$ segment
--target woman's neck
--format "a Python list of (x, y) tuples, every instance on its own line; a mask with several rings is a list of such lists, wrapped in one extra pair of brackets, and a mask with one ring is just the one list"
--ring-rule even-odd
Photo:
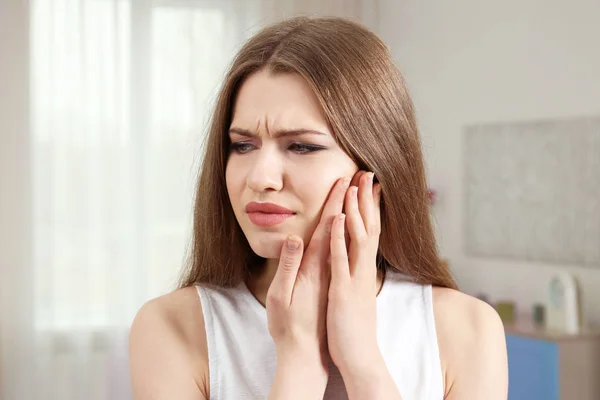
[[(247, 279), (246, 284), (253, 296), (265, 307), (266, 302), (267, 292), (278, 268), (279, 260), (277, 259), (266, 259), (263, 264), (256, 269), (254, 274)], [(382, 271), (378, 271), (377, 276), (377, 293), (379, 293), (383, 284), (383, 275)]]
[(278, 259), (265, 259), (263, 264), (254, 270), (255, 272), (248, 278), (246, 283), (250, 291), (259, 302), (265, 307), (266, 302), (266, 298), (268, 290), (277, 270), (279, 261)]

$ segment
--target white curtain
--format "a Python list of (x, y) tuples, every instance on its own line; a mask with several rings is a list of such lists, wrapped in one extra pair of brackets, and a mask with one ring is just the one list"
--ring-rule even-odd
[(192, 197), (200, 150), (213, 99), (226, 68), (238, 46), (264, 23), (299, 13), (337, 15), (360, 18), (372, 26), (377, 10), (358, 1), (186, 0), (31, 0), (27, 9), (28, 43), (28, 108), (24, 113), (27, 139), (12, 147), (24, 156), (10, 166), (6, 160), (1, 174), (21, 181), (21, 201), (0, 200), (3, 215), (23, 215), (23, 219), (13, 218), (0, 226), (1, 237), (10, 237), (13, 228), (21, 229), (21, 239), (0, 251), (2, 307), (0, 315), (0, 399), (131, 399), (127, 355), (127, 331), (138, 308), (149, 299), (172, 290), (184, 259), (190, 235)]

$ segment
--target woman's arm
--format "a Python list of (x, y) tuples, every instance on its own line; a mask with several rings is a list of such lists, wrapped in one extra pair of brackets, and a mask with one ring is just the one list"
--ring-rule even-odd
[[(350, 400), (367, 399), (371, 400), (382, 399), (402, 400), (394, 381), (387, 368), (378, 347), (376, 328), (376, 298), (379, 287), (376, 260), (381, 230), (381, 188), (379, 184), (374, 185), (374, 173), (360, 171), (353, 177), (357, 186), (352, 186), (346, 194), (344, 208), (345, 214), (340, 214), (334, 221), (331, 234), (331, 270), (332, 276), (328, 296), (327, 329), (329, 350), (333, 361), (341, 373)], [(346, 244), (346, 231), (350, 239)]]
[(326, 334), (326, 315), (329, 284), (329, 273), (326, 261), (329, 251), (332, 219), (341, 212), (344, 198), (351, 179), (338, 179), (324, 207), (320, 221), (304, 253), (304, 244), (301, 238), (294, 235), (288, 237), (282, 247), (278, 268), (267, 293), (266, 308), (268, 317), (269, 331), (275, 343), (277, 354), (277, 368), (268, 400), (289, 399), (322, 399), (326, 388), (328, 377), (328, 360)]
[(204, 400), (209, 398), (207, 387), (208, 364), (205, 333), (202, 312), (195, 288), (185, 288), (146, 303), (139, 311), (132, 325), (130, 335), (130, 373), (135, 400)]
[[(339, 214), (332, 227), (331, 242), (331, 267), (332, 275), (328, 298), (327, 327), (329, 349), (332, 359), (341, 372), (350, 399), (389, 399), (400, 400), (401, 396), (386, 366), (377, 344), (376, 325), (376, 311), (377, 277), (376, 258), (381, 227), (380, 207), (381, 193), (379, 184), (373, 185), (373, 174), (360, 171), (355, 177), (359, 187), (353, 187), (347, 192), (344, 207), (345, 214)], [(473, 399), (506, 400), (508, 381), (506, 346), (503, 326), (497, 313), (489, 305), (456, 290), (441, 288), (433, 288), (434, 313), (445, 386), (444, 398), (448, 400), (468, 400)], [(350, 239), (346, 244), (346, 231)]]
[[(443, 288), (433, 288), (434, 311), (445, 389), (444, 400), (506, 400), (508, 395), (508, 374), (506, 344), (503, 325), (496, 311), (485, 303), (455, 290)], [(366, 399), (402, 400), (402, 398), (379, 353), (373, 351), (374, 356), (372, 360), (366, 360), (363, 364), (341, 371), (350, 400)]]
[(434, 288), (433, 293), (434, 312), (442, 365), (445, 377), (445, 400), (468, 400), (473, 399), (506, 400), (508, 396), (508, 367), (505, 334), (502, 322), (496, 311), (489, 305), (477, 299), (452, 289)]

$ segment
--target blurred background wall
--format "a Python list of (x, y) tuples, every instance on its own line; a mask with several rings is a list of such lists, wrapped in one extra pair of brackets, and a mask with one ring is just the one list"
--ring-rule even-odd
[[(464, 127), (471, 124), (554, 119), (600, 115), (600, 103), (600, 27), (597, 18), (600, 13), (600, 2), (594, 0), (548, 1), (529, 0), (496, 2), (463, 0), (450, 2), (440, 1), (392, 1), (380, 0), (380, 33), (390, 47), (411, 88), (425, 147), (430, 183), (439, 193), (439, 200), (435, 207), (441, 252), (449, 261), (463, 289), (472, 293), (485, 292), (495, 300), (516, 300), (525, 308), (534, 303), (546, 301), (548, 282), (552, 273), (567, 269), (578, 276), (583, 287), (585, 315), (593, 323), (600, 324), (600, 269), (531, 261), (469, 257), (464, 250)], [(598, 222), (598, 215), (589, 216)]]
[(212, 101), (226, 67), (239, 45), (262, 25), (294, 14), (335, 15), (358, 19), (383, 37), (409, 83), (423, 137), (430, 184), (439, 197), (433, 209), (440, 249), (466, 293), (486, 293), (493, 300), (513, 300), (525, 311), (534, 303), (546, 301), (548, 280), (555, 271), (568, 270), (582, 281), (585, 316), (589, 323), (600, 324), (600, 268), (469, 255), (465, 250), (464, 128), (472, 124), (567, 118), (600, 114), (600, 24), (600, 4), (596, 0), (483, 2), (472, 0), (455, 1), (257, 0), (0, 0), (0, 399), (131, 399), (127, 373), (127, 329), (136, 310), (148, 299), (172, 290), (187, 248), (191, 218), (191, 203), (199, 153)]

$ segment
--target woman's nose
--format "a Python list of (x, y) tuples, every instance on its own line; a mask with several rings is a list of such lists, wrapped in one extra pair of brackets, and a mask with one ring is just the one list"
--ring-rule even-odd
[(275, 150), (268, 147), (262, 146), (264, 147), (255, 152), (255, 157), (253, 157), (253, 165), (251, 165), (247, 178), (247, 186), (252, 190), (256, 192), (273, 191), (277, 191), (281, 190), (283, 185), (282, 170), (282, 165), (280, 158)]

